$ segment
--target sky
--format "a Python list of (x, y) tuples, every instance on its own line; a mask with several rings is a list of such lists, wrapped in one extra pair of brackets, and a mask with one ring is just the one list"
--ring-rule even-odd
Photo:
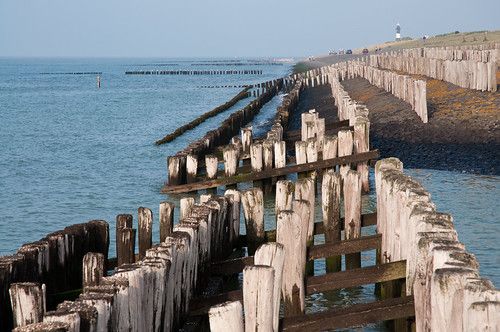
[(362, 47), (394, 39), (396, 22), (401, 24), (403, 36), (418, 37), (455, 31), (500, 30), (500, 0), (415, 0), (411, 1), (377, 0), (356, 0), (352, 1), (328, 0), (253, 0), (249, 1), (231, 0), (28, 0), (0, 0), (0, 56), (47, 57), (67, 56), (78, 57), (202, 57), (303, 56), (324, 53), (331, 49)]

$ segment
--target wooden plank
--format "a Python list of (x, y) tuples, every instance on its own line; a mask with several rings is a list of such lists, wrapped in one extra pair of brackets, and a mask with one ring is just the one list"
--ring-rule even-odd
[[(337, 255), (342, 255), (380, 248), (381, 236), (380, 234), (370, 236), (365, 236), (358, 239), (348, 240), (342, 241), (338, 243), (315, 245), (310, 248), (308, 254), (308, 260), (312, 260)], [(246, 256), (212, 263), (210, 271), (212, 274), (225, 275), (229, 275), (242, 272), (245, 266), (254, 264), (254, 260), (253, 256)]]
[(353, 305), (345, 308), (329, 310), (324, 312), (293, 317), (286, 318), (282, 319), (281, 324), (282, 330), (290, 332), (307, 331), (309, 332), (348, 328), (377, 322), (415, 316), (413, 295), (399, 298), (393, 298), (376, 302)]
[(325, 244), (315, 245), (309, 248), (307, 260), (311, 260), (338, 255), (350, 254), (379, 248), (381, 243), (381, 234), (375, 234), (377, 235), (365, 236), (360, 238), (341, 241), (337, 243), (333, 243)]
[(328, 273), (324, 275), (309, 277), (306, 281), (306, 287), (307, 294), (310, 294), (338, 289), (347, 288), (376, 283), (400, 279), (406, 277), (406, 260), (398, 261), (374, 266), (358, 268), (334, 273)]
[(311, 163), (287, 166), (287, 167), (272, 169), (255, 173), (247, 173), (223, 178), (188, 184), (180, 185), (166, 185), (162, 188), (161, 193), (169, 194), (178, 193), (183, 193), (211, 188), (215, 188), (219, 186), (227, 185), (266, 179), (274, 177), (283, 176), (288, 174), (318, 170), (335, 166), (368, 161), (379, 157), (379, 150), (373, 150), (371, 151), (342, 157), (319, 161)]
[[(362, 214), (362, 227), (370, 226), (372, 225), (376, 225), (377, 221), (377, 216), (376, 212), (374, 213)], [(265, 232), (265, 242), (274, 242), (276, 235), (276, 230), (270, 230)], [(323, 222), (316, 222), (314, 225), (314, 235), (324, 234)], [(246, 235), (240, 235), (239, 240), (239, 246), (246, 246)], [(341, 229), (343, 229), (344, 223), (344, 218), (341, 218)]]

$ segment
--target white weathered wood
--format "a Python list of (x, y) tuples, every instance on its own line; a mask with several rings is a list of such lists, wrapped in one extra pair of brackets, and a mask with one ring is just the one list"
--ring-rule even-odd
[(268, 331), (273, 331), (273, 313), (274, 315), (273, 304), (274, 274), (274, 270), (271, 266), (257, 265), (252, 265), (244, 267), (243, 274), (243, 300), (244, 306), (245, 328), (245, 332)]
[(67, 324), (68, 327), (67, 332), (80, 332), (81, 321), (78, 313), (74, 312), (67, 312), (51, 311), (53, 312), (48, 312), (44, 315), (43, 320), (44, 323), (60, 323)]
[(41, 285), (37, 283), (25, 282), (23, 283), (12, 283), (9, 290), (11, 305), (12, 307), (14, 327), (23, 326), (35, 323), (42, 322), (44, 314), (46, 310), (46, 295), (45, 284)]
[(180, 199), (180, 213), (179, 220), (181, 220), (189, 216), (193, 207), (195, 203), (195, 199), (192, 197), (184, 197)]
[(265, 235), (264, 228), (264, 202), (262, 189), (258, 188), (252, 188), (243, 192), (241, 197), (244, 213), (248, 246), (249, 253), (253, 253), (264, 240)]
[[(344, 203), (345, 219), (344, 223), (345, 237), (346, 240), (359, 238), (361, 235), (361, 189), (362, 187), (360, 175), (357, 171), (349, 170), (345, 176), (343, 189), (344, 195)], [(361, 262), (360, 253), (346, 254), (346, 269), (358, 268), (361, 267)]]
[(332, 136), (327, 135), (324, 137), (323, 146), (323, 150), (322, 148), (323, 153), (322, 158), (323, 156), (323, 160), (332, 159), (337, 157), (338, 143), (338, 139), (336, 135)]
[(174, 214), (175, 204), (167, 201), (165, 201), (160, 203), (159, 208), (159, 226), (160, 242), (164, 242), (166, 237), (171, 234), (173, 228), (174, 218)]
[(214, 306), (210, 308), (208, 313), (210, 325), (210, 332), (227, 332), (231, 331), (238, 332), (244, 332), (243, 311), (242, 305), (240, 301), (235, 301), (231, 302), (225, 302), (221, 304)]
[(296, 164), (303, 164), (307, 163), (307, 142), (303, 141), (296, 141), (295, 144), (295, 150), (296, 160)]
[[(342, 130), (338, 132), (338, 156), (341, 157), (351, 155), (353, 152), (353, 135), (352, 131), (348, 130)], [(351, 164), (345, 165), (340, 165), (340, 174), (344, 179), (347, 171), (351, 169)]]
[(227, 177), (236, 175), (237, 170), (239, 163), (239, 149), (233, 144), (231, 144), (226, 146), (223, 149), (224, 166), (225, 176), (228, 176)]
[(289, 180), (280, 180), (276, 182), (275, 208), (275, 212), (276, 218), (281, 210), (291, 210), (292, 208), (293, 196), (295, 188), (294, 183)]
[(285, 141), (279, 141), (274, 143), (274, 162), (275, 168), (282, 168), (286, 166), (286, 145)]
[[(322, 216), (325, 238), (325, 243), (337, 243), (341, 241), (340, 201), (340, 199), (342, 188), (342, 180), (340, 174), (331, 169), (327, 171), (323, 174), (322, 187), (322, 192), (321, 196), (322, 200)], [(341, 270), (341, 256), (326, 257), (326, 272), (337, 272)]]
[(196, 155), (188, 154), (186, 157), (186, 177), (187, 183), (191, 183), (196, 181), (198, 166), (198, 160)]
[(83, 275), (83, 289), (87, 286), (92, 286), (99, 285), (100, 281), (104, 277), (105, 261), (105, 256), (101, 253), (96, 253), (90, 252), (85, 254), (83, 258), (83, 269), (82, 267)]
[(279, 327), (279, 315), (280, 307), (281, 289), (285, 256), (285, 253), (283, 245), (279, 243), (274, 242), (272, 243), (265, 243), (260, 246), (255, 253), (254, 258), (254, 265), (266, 265), (274, 268), (273, 297), (273, 331), (278, 331)]
[(235, 243), (238, 239), (240, 234), (240, 222), (241, 198), (241, 194), (238, 190), (232, 189), (227, 189), (224, 194), (224, 196), (228, 197), (230, 211), (229, 212), (231, 220), (230, 226), (229, 237), (231, 244)]
[(269, 170), (273, 168), (273, 164), (274, 158), (273, 153), (274, 145), (273, 141), (267, 139), (265, 140), (264, 140), (262, 144), (263, 154), (263, 169), (265, 170)]
[(252, 127), (241, 128), (241, 137), (242, 147), (243, 153), (250, 153), (250, 147), (253, 142), (252, 133)]
[(304, 235), (307, 231), (300, 219), (299, 214), (293, 211), (281, 211), (278, 216), (276, 240), (284, 246), (285, 255), (285, 259), (283, 271), (283, 277), (281, 289), (285, 312), (285, 316), (291, 316), (303, 314), (305, 307), (305, 288), (304, 284), (305, 280), (306, 250), (306, 238)]
[(211, 155), (206, 155), (205, 158), (205, 162), (207, 178), (209, 179), (213, 179), (217, 178), (218, 163), (218, 159), (217, 156)]
[[(361, 116), (357, 116), (355, 119), (353, 139), (354, 139), (354, 153), (361, 153), (369, 151), (369, 137), (370, 123), (367, 117)], [(357, 171), (361, 174), (362, 187), (364, 192), (369, 192), (369, 168), (367, 162), (362, 162), (357, 164)]]
[(304, 200), (308, 201), (311, 209), (311, 213), (309, 214), (309, 218), (307, 226), (307, 246), (313, 245), (314, 235), (314, 220), (315, 198), (315, 182), (311, 177), (307, 177), (297, 180), (295, 184), (295, 200)]
[(263, 149), (262, 144), (258, 143), (255, 143), (250, 146), (250, 150), (251, 168), (253, 172), (258, 172), (262, 171), (264, 166), (263, 161)]

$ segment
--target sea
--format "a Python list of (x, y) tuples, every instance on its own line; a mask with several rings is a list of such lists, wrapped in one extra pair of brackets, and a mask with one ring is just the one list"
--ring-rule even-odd
[[(225, 118), (251, 101), (251, 97), (245, 99), (168, 144), (156, 146), (154, 142), (187, 122), (225, 102), (241, 91), (241, 85), (258, 83), (284, 76), (292, 72), (292, 63), (288, 59), (236, 58), (205, 59), (199, 58), (144, 58), (0, 58), (0, 255), (12, 254), (24, 243), (39, 240), (47, 234), (73, 224), (101, 218), (110, 223), (110, 256), (115, 256), (114, 223), (117, 214), (130, 213), (136, 220), (138, 206), (150, 207), (155, 215), (154, 242), (159, 242), (157, 215), (159, 202), (168, 200), (178, 203), (179, 196), (169, 197), (159, 193), (166, 179), (166, 157), (180, 150), (209, 130), (217, 128)], [(422, 182), (440, 211), (452, 213), (460, 239), (479, 261), (481, 274), (500, 286), (500, 257), (498, 248), (500, 177), (426, 169), (407, 169), (407, 173)], [(306, 312), (317, 312), (330, 308), (375, 300), (373, 285), (308, 296)], [(126, 75), (125, 71), (142, 71), (147, 70), (259, 70), (258, 74), (202, 75)], [(252, 122), (256, 134), (263, 133), (268, 129), (283, 95), (278, 95), (269, 102)], [(275, 227), (272, 197), (267, 197), (265, 216), (268, 230)], [(363, 198), (363, 211), (375, 211), (375, 197), (373, 192)], [(362, 266), (373, 265), (375, 256), (373, 251), (362, 254)], [(315, 261), (315, 275), (324, 273), (324, 261)], [(383, 323), (367, 327), (373, 331), (384, 330)], [(364, 234), (375, 234), (374, 226), (363, 229)], [(317, 219), (321, 216), (320, 207), (316, 206)], [(322, 243), (322, 236), (317, 236), (315, 242)]]

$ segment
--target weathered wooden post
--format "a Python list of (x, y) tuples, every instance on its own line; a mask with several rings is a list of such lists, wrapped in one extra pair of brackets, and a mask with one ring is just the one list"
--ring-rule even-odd
[[(135, 229), (132, 233), (133, 219), (132, 215), (128, 214), (121, 214), (116, 216), (116, 244), (117, 262), (118, 266), (125, 263), (133, 263), (135, 260), (133, 249), (135, 246)], [(132, 246), (132, 256), (130, 256), (130, 246)], [(122, 234), (126, 232), (126, 235)], [(130, 237), (133, 235), (133, 238)]]
[(225, 175), (227, 177), (236, 175), (239, 162), (239, 149), (233, 144), (231, 144), (224, 147), (223, 150), (224, 165)]
[(274, 142), (274, 162), (275, 168), (281, 168), (286, 166), (286, 145), (285, 141)]
[(285, 257), (285, 253), (283, 245), (274, 241), (273, 243), (265, 243), (260, 246), (255, 253), (254, 261), (255, 265), (266, 265), (272, 267), (274, 270), (273, 295), (273, 331), (279, 331), (279, 316), (280, 306), (281, 290), (283, 270)]
[(264, 223), (264, 210), (263, 191), (259, 188), (252, 188), (242, 193), (242, 202), (244, 213), (246, 229), (248, 250), (250, 256), (252, 255), (259, 246), (265, 240)]
[[(354, 152), (357, 153), (369, 152), (369, 133), (370, 123), (367, 117), (361, 116), (357, 116), (355, 122), (353, 139), (354, 137)], [(368, 162), (362, 162), (357, 164), (357, 170), (360, 174), (361, 178), (363, 191), (368, 194), (369, 190), (369, 171)]]
[(243, 153), (247, 154), (250, 153), (250, 147), (253, 141), (252, 134), (252, 127), (241, 128), (241, 135), (242, 147)]
[[(267, 139), (265, 140), (264, 140), (262, 144), (263, 154), (263, 168), (266, 172), (266, 170), (270, 170), (273, 168), (274, 156), (273, 157), (274, 144), (272, 140)], [(272, 191), (272, 179), (265, 179), (264, 181), (263, 179), (264, 185), (264, 192), (268, 193)]]
[(218, 164), (218, 160), (217, 156), (211, 155), (206, 155), (205, 158), (205, 163), (206, 169), (207, 179), (216, 179), (217, 177)]
[(83, 269), (82, 267), (83, 275), (83, 289), (87, 286), (95, 286), (99, 284), (105, 273), (105, 259), (103, 254), (90, 252), (83, 257)]
[[(349, 170), (344, 179), (344, 206), (345, 216), (344, 227), (346, 240), (359, 238), (361, 235), (361, 180), (360, 175), (357, 171)], [(346, 269), (361, 268), (361, 253), (345, 254), (346, 262)]]
[(136, 229), (128, 228), (122, 228), (119, 233), (119, 239), (117, 243), (117, 266), (121, 266), (123, 264), (130, 264), (135, 262), (135, 245)]
[[(346, 130), (342, 130), (338, 132), (338, 156), (341, 157), (351, 155), (353, 151), (353, 135), (352, 131)], [(340, 165), (340, 173), (342, 178), (345, 178), (347, 171), (351, 169), (351, 164), (345, 165)]]
[(277, 242), (283, 245), (285, 253), (282, 284), (281, 289), (284, 305), (285, 317), (296, 316), (304, 313), (305, 305), (305, 276), (306, 254), (306, 237), (307, 231), (301, 222), (299, 214), (293, 211), (286, 210), (279, 213), (277, 223), (277, 234), (276, 236)]
[[(263, 147), (261, 143), (254, 143), (250, 146), (250, 150), (251, 166), (252, 172), (260, 172), (264, 169), (263, 158)], [(262, 181), (258, 180), (260, 181), (253, 181), (253, 186), (256, 187), (262, 187)]]
[(231, 221), (230, 224), (230, 232), (229, 237), (232, 248), (237, 240), (238, 242), (240, 231), (240, 219), (241, 193), (237, 190), (231, 189), (225, 190), (224, 196), (228, 197), (229, 204), (230, 210), (229, 212)]
[[(342, 180), (340, 174), (332, 169), (330, 169), (323, 174), (322, 187), (322, 207), (323, 223), (325, 238), (325, 243), (336, 243), (341, 241), (340, 205), (341, 188)], [(326, 272), (336, 272), (341, 271), (341, 256), (326, 257)]]
[(279, 180), (276, 184), (275, 208), (276, 219), (280, 211), (285, 210), (292, 210), (293, 195), (295, 190), (295, 186), (293, 182), (289, 180)]
[(181, 220), (189, 216), (193, 207), (195, 203), (195, 199), (192, 197), (184, 197), (180, 199), (180, 215), (179, 220)]
[[(303, 141), (296, 141), (295, 144), (295, 152), (296, 164), (298, 165), (307, 163), (307, 142)], [(307, 176), (307, 172), (299, 172), (298, 174), (298, 178), (302, 178), (306, 176)]]
[(42, 322), (44, 314), (46, 310), (46, 297), (45, 284), (41, 285), (37, 283), (27, 282), (21, 283), (11, 283), (9, 291), (12, 308), (14, 327), (24, 326), (35, 323)]
[(174, 221), (174, 209), (175, 207), (174, 203), (169, 202), (165, 201), (160, 203), (159, 212), (159, 225), (160, 243), (164, 242), (166, 237), (170, 235), (172, 232)]
[[(315, 138), (308, 138), (307, 140), (306, 153), (307, 162), (310, 163), (318, 161), (318, 143), (317, 138), (313, 137)], [(317, 172), (313, 170), (313, 171), (308, 172), (308, 177), (311, 177), (314, 181), (317, 177)]]
[(324, 137), (323, 144), (323, 156), (322, 154), (323, 160), (325, 160), (332, 159), (337, 157), (338, 141), (338, 139), (336, 135), (332, 136), (327, 135)]
[[(307, 177), (302, 179), (297, 180), (295, 184), (295, 200), (304, 200), (309, 202), (310, 208), (309, 219), (307, 222), (307, 247), (313, 246), (314, 242), (314, 222), (315, 200), (315, 181), (311, 178)], [(314, 262), (307, 262), (307, 270), (308, 274), (314, 274)]]
[(240, 301), (234, 301), (232, 302), (225, 302), (221, 304), (214, 306), (210, 308), (208, 313), (210, 325), (210, 331), (215, 332), (244, 332), (243, 311), (242, 305)]
[(141, 259), (145, 256), (146, 250), (150, 249), (152, 245), (152, 230), (153, 216), (152, 211), (148, 208), (142, 207), (138, 207), (138, 231), (139, 259)]
[(184, 180), (184, 171), (186, 164), (186, 160), (185, 156), (179, 155), (171, 156), (167, 157), (168, 169), (168, 183), (171, 185), (178, 185), (183, 184)]
[(197, 173), (198, 167), (198, 160), (196, 155), (188, 154), (186, 157), (186, 181), (187, 183), (191, 183), (196, 182)]
[(38, 323), (34, 323), (29, 325), (23, 326), (18, 327), (12, 330), (14, 332), (66, 332), (71, 331), (70, 328), (69, 324), (61, 322), (40, 322)]
[(243, 274), (243, 299), (244, 305), (245, 331), (273, 331), (273, 314), (274, 316), (273, 303), (274, 275), (275, 273), (273, 267), (262, 265), (252, 265), (244, 267)]

